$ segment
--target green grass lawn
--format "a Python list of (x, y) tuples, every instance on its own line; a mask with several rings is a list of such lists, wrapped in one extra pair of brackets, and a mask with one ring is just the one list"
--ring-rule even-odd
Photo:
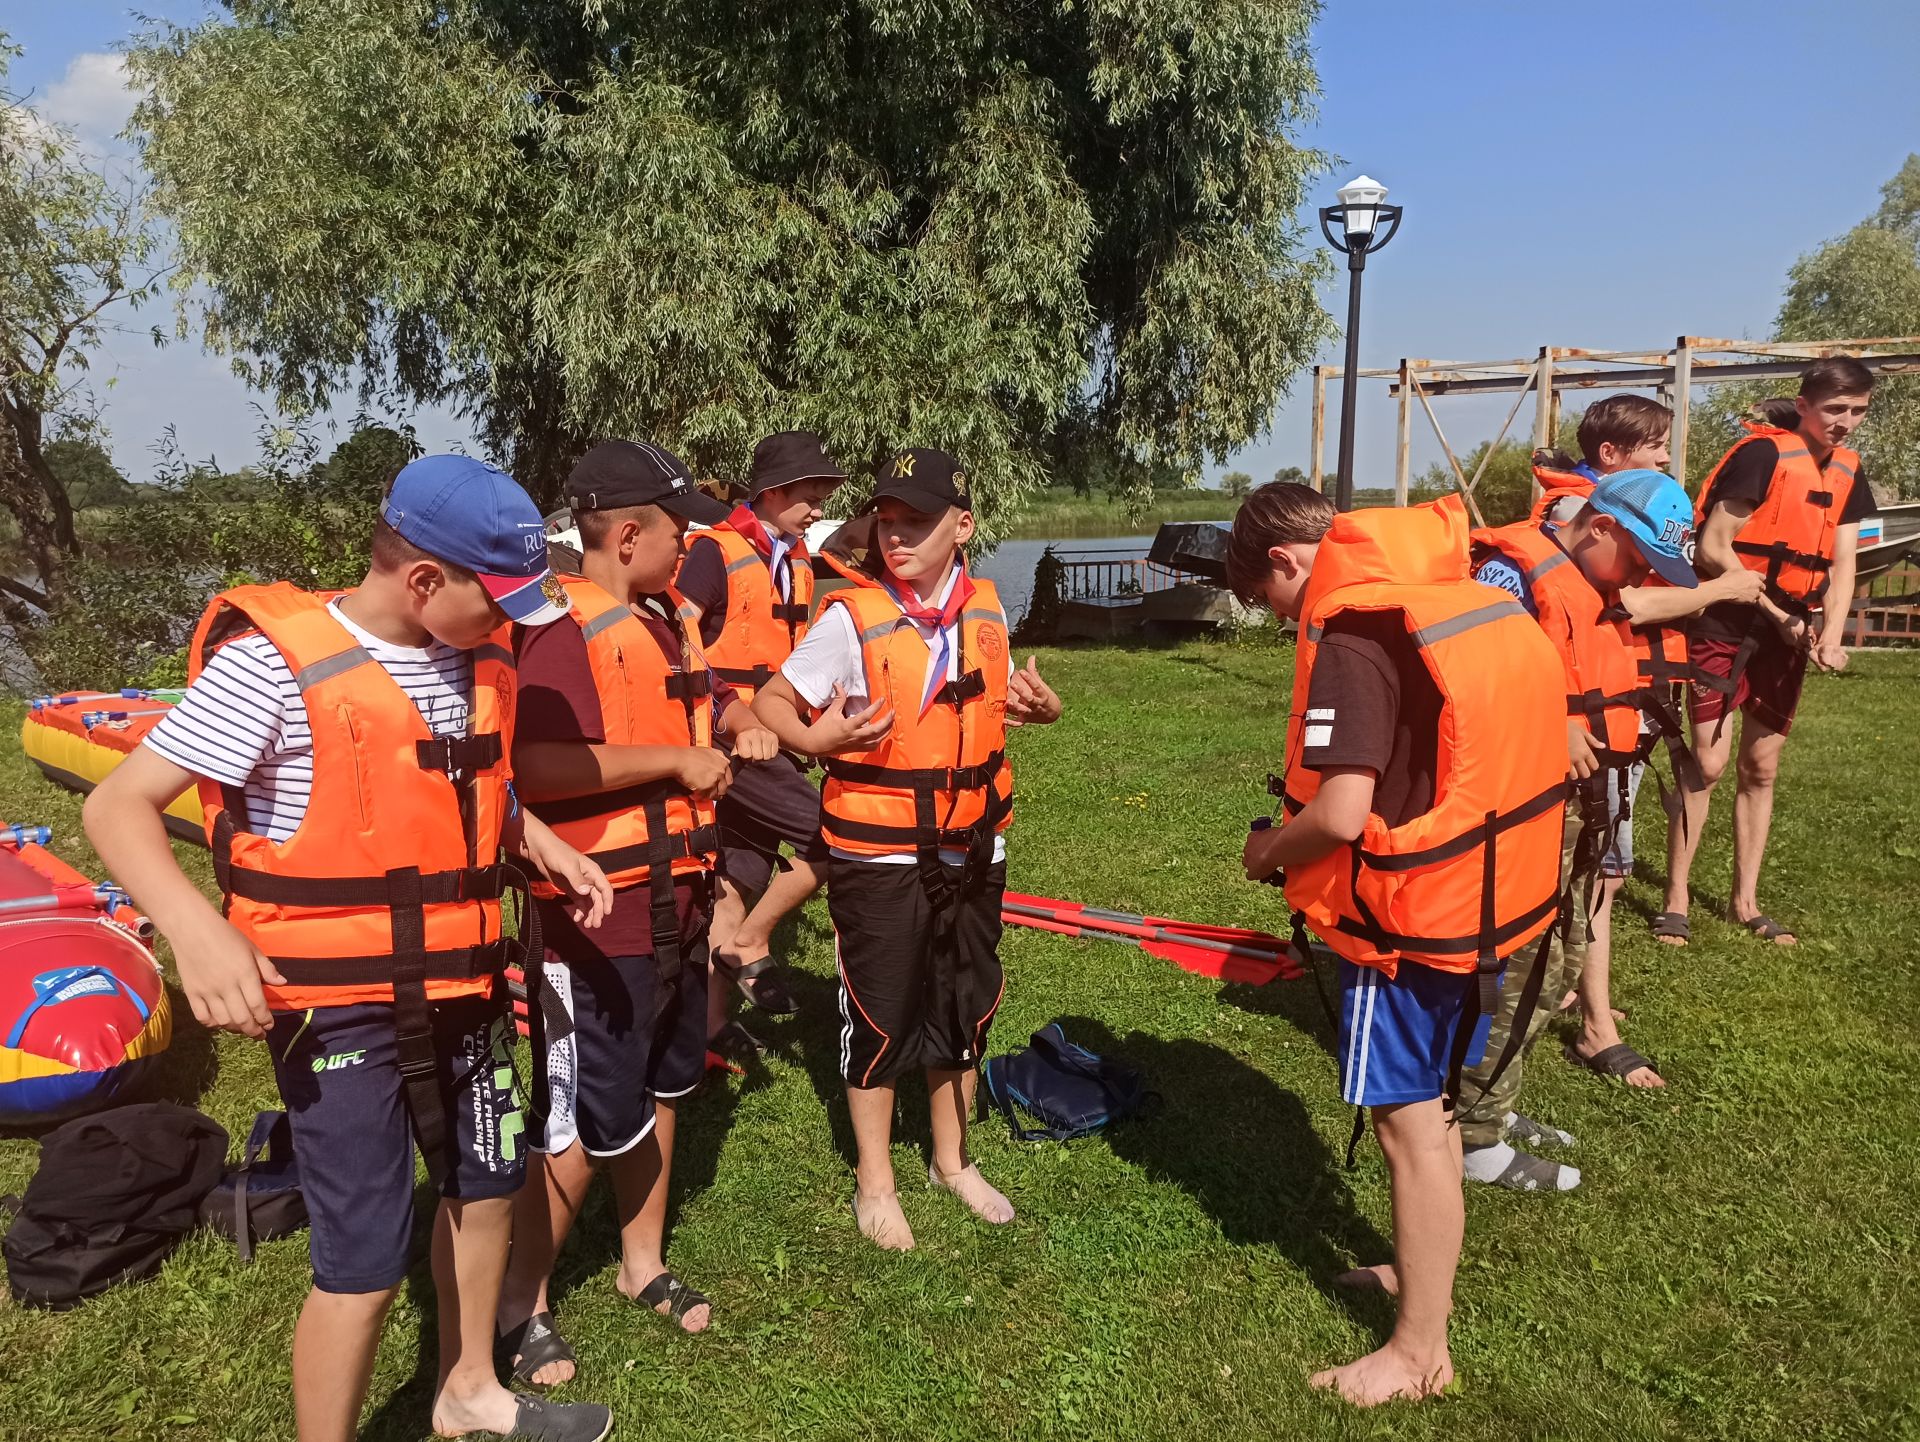
[[(1391, 1324), (1388, 1303), (1334, 1292), (1337, 1270), (1388, 1257), (1389, 1201), (1377, 1147), (1342, 1169), (1347, 1127), (1324, 1023), (1306, 982), (1223, 988), (1121, 946), (1012, 931), (1003, 947), (1010, 984), (996, 1050), (1059, 1016), (1072, 1036), (1143, 1067), (1165, 1099), (1157, 1115), (1100, 1140), (1022, 1146), (994, 1122), (977, 1128), (977, 1159), (1021, 1209), (1016, 1225), (991, 1231), (923, 1187), (924, 1109), (911, 1097), (895, 1160), (920, 1251), (882, 1255), (854, 1233), (824, 908), (810, 907), (793, 936), (802, 1014), (762, 1024), (778, 1057), (687, 1102), (670, 1257), (682, 1276), (715, 1297), (714, 1329), (689, 1339), (617, 1297), (612, 1214), (603, 1188), (562, 1263), (557, 1316), (584, 1360), (572, 1395), (610, 1400), (626, 1438), (1019, 1439), (1457, 1438), (1728, 1439), (1919, 1436), (1920, 1053), (1915, 968), (1920, 658), (1876, 654), (1812, 683), (1785, 765), (1764, 901), (1807, 939), (1796, 951), (1765, 946), (1712, 917), (1728, 879), (1728, 803), (1718, 805), (1700, 865), (1692, 949), (1669, 952), (1647, 938), (1658, 861), (1626, 889), (1617, 975), (1629, 1040), (1658, 1060), (1672, 1086), (1651, 1095), (1604, 1084), (1562, 1062), (1552, 1034), (1528, 1074), (1527, 1110), (1576, 1133), (1584, 1185), (1563, 1198), (1472, 1192), (1452, 1342), (1464, 1389), (1445, 1402), (1359, 1414), (1306, 1389), (1307, 1372), (1370, 1348)], [(1198, 644), (1158, 651), (1070, 650), (1042, 657), (1069, 710), (1062, 725), (1014, 737), (1020, 806), (1011, 846), (1016, 888), (1131, 909), (1282, 930), (1279, 896), (1236, 877), (1240, 842), (1282, 748), (1289, 652), (1273, 646)], [(290, 1332), (307, 1280), (304, 1238), (270, 1244), (250, 1269), (224, 1243), (191, 1239), (157, 1278), (58, 1317), (0, 1304), (0, 1436), (41, 1439), (288, 1437)], [(185, 1023), (163, 1092), (200, 1105), (234, 1133), (273, 1095), (262, 1049)], [(365, 1432), (389, 1440), (426, 1435), (431, 1294), (422, 1264), (391, 1318)], [(0, 817), (55, 824), (60, 854), (89, 867), (74, 800), (44, 783), (9, 743), (0, 764)], [(0, 1192), (20, 1189), (35, 1164), (31, 1139), (0, 1141)], [(1642, 857), (1661, 853), (1655, 806), (1642, 807)], [(181, 849), (203, 883), (205, 856)]]

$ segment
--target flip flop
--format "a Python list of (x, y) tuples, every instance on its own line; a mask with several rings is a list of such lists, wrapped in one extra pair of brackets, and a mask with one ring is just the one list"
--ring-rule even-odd
[[(685, 1332), (684, 1321), (686, 1314), (694, 1308), (703, 1305), (711, 1307), (711, 1299), (683, 1283), (669, 1271), (659, 1274), (640, 1291), (637, 1300), (651, 1310), (673, 1321)], [(667, 1302), (669, 1310), (664, 1315), (656, 1312), (661, 1302)]]
[(1604, 1078), (1624, 1080), (1633, 1072), (1643, 1068), (1658, 1074), (1658, 1068), (1648, 1059), (1624, 1043), (1614, 1045), (1590, 1056), (1582, 1055), (1571, 1042), (1563, 1046), (1563, 1053), (1569, 1061)]
[(799, 1006), (776, 968), (777, 964), (770, 953), (750, 962), (743, 963), (736, 955), (715, 949), (711, 954), (713, 962), (729, 975), (746, 999), (758, 1009), (773, 1014), (785, 1015), (798, 1012)]
[(1650, 932), (1656, 938), (1677, 939), (1682, 948), (1690, 943), (1690, 925), (1688, 917), (1683, 913), (1660, 912), (1651, 919)]
[(535, 1381), (534, 1374), (552, 1362), (563, 1361), (577, 1363), (578, 1358), (556, 1328), (551, 1311), (541, 1311), (533, 1314), (519, 1326), (497, 1334), (495, 1343), (496, 1365), (509, 1367), (513, 1382), (544, 1389), (548, 1385)]
[(560, 1403), (523, 1395), (516, 1395), (516, 1415), (513, 1430), (506, 1435), (510, 1438), (528, 1439), (532, 1442), (601, 1442), (613, 1431), (613, 1415), (605, 1405), (590, 1403)]
[[(1764, 913), (1759, 913), (1747, 918), (1740, 918), (1728, 912), (1728, 921), (1744, 928), (1757, 937), (1770, 943), (1788, 945), (1797, 944), (1798, 936), (1793, 930), (1778, 923)], [(1782, 937), (1792, 938), (1791, 942), (1781, 942)]]

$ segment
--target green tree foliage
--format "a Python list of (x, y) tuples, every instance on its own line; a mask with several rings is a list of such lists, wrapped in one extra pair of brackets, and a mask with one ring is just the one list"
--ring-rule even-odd
[(58, 589), (62, 570), (80, 551), (72, 500), (47, 451), (60, 440), (85, 441), (97, 431), (95, 399), (86, 383), (86, 371), (112, 315), (145, 297), (154, 285), (153, 241), (138, 188), (116, 183), (86, 163), (69, 132), (40, 118), (17, 102), (6, 87), (10, 63), (20, 52), (0, 32), (0, 500), (18, 532), (19, 549), (0, 570), (0, 595), (13, 605), (43, 606)]
[(1238, 499), (1247, 495), (1253, 484), (1252, 478), (1247, 472), (1235, 470), (1227, 472), (1221, 477), (1220, 488), (1229, 497)]
[(1260, 431), (1288, 380), (1330, 331), (1314, 292), (1325, 258), (1304, 250), (1294, 214), (1322, 158), (1294, 142), (1317, 87), (1307, 38), (1315, 0), (1086, 0), (1020, 7), (980, 0), (788, 0), (782, 4), (596, 0), (506, 6), (489, 0), (251, 0), (197, 29), (154, 31), (131, 59), (150, 96), (136, 116), (160, 205), (179, 230), (183, 306), (197, 305), (204, 336), (290, 409), (318, 409), (349, 384), (393, 401), (452, 403), (543, 500), (590, 437), (646, 434), (678, 447), (701, 472), (738, 474), (754, 439), (783, 424), (813, 427), (856, 466), (910, 441), (955, 448), (977, 480), (988, 535), (1047, 472), (1049, 434), (1084, 395), (1090, 433), (1127, 461), (1191, 472)]
[(1272, 479), (1274, 483), (1287, 483), (1305, 485), (1309, 483), (1308, 474), (1298, 466), (1289, 465), (1280, 467), (1274, 472)]
[(43, 449), (47, 465), (77, 511), (93, 508), (121, 507), (134, 504), (140, 499), (140, 490), (120, 472), (105, 447), (96, 440), (83, 438), (62, 438), (48, 442)]

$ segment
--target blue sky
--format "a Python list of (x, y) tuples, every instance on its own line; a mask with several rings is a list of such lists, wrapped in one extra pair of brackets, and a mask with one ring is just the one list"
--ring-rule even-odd
[[(1402, 355), (1484, 360), (1533, 354), (1541, 344), (1621, 349), (1666, 346), (1678, 334), (1764, 337), (1794, 257), (1857, 222), (1877, 204), (1878, 188), (1920, 144), (1919, 5), (1915, 0), (1844, 0), (1824, 5), (1767, 0), (1546, 4), (1513, 0), (1335, 0), (1315, 30), (1323, 96), (1307, 140), (1339, 157), (1314, 204), (1362, 169), (1385, 183), (1407, 214), (1398, 238), (1368, 264), (1361, 363), (1393, 366)], [(179, 344), (158, 353), (135, 334), (111, 346), (119, 383), (104, 398), (116, 459), (137, 477), (151, 468), (146, 449), (171, 420), (187, 453), (239, 464), (251, 456), (256, 419), (224, 361)], [(66, 0), (11, 13), (3, 24), (27, 51), (12, 80), (44, 109), (96, 136), (112, 133), (127, 106), (104, 54), (131, 31), (133, 6)], [(1263, 480), (1280, 464), (1306, 464), (1308, 377), (1278, 406), (1271, 430), (1232, 462)], [(1363, 383), (1359, 416), (1359, 484), (1390, 484), (1394, 412), (1382, 382)], [(1439, 401), (1449, 438), (1462, 447), (1498, 428), (1508, 400)], [(429, 445), (466, 438), (457, 421), (431, 413), (415, 419)], [(202, 4), (143, 0), (140, 11), (185, 22), (203, 13)], [(1416, 414), (1415, 469), (1439, 455)], [(1344, 270), (1324, 300), (1344, 316)], [(1328, 465), (1339, 418), (1330, 405)]]

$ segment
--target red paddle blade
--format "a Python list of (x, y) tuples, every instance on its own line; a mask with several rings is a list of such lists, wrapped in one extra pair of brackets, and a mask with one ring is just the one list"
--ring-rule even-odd
[(1289, 971), (1279, 957), (1262, 958), (1206, 949), (1172, 940), (1143, 940), (1136, 943), (1151, 956), (1168, 961), (1194, 974), (1222, 981), (1263, 986), (1279, 977), (1300, 975), (1297, 969)]

